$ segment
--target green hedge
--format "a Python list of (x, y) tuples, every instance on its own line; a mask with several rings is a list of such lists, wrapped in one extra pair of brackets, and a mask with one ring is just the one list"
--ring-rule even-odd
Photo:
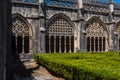
[(57, 54), (58, 53), (54, 54), (55, 53), (49, 54), (35, 54), (34, 59), (35, 57), (35, 61), (39, 64), (44, 66), (50, 70), (52, 72), (67, 79), (68, 80), (120, 80), (120, 53), (118, 52), (108, 52), (106, 53), (101, 52), (97, 53), (68, 53), (62, 54), (64, 53), (60, 54), (61, 53)]

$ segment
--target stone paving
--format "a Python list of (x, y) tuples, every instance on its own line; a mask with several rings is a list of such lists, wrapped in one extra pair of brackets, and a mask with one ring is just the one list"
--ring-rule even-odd
[(22, 77), (23, 78), (16, 76), (16, 80), (66, 80), (63, 78), (61, 78), (51, 75), (47, 69), (43, 67), (38, 65), (39, 64), (35, 64), (37, 63), (33, 61), (27, 61), (29, 62), (25, 62), (22, 64), (26, 67), (27, 71), (28, 71), (32, 72), (30, 73), (31, 75), (32, 76)]

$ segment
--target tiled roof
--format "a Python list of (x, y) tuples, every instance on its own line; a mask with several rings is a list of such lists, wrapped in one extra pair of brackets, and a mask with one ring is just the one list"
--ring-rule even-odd
[(50, 5), (63, 7), (72, 8), (76, 8), (77, 6), (77, 0), (44, 0), (45, 5)]

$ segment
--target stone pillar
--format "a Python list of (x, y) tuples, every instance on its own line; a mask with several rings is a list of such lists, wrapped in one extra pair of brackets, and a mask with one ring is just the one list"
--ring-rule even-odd
[(114, 9), (114, 4), (113, 0), (110, 0), (109, 3), (109, 21), (113, 21), (113, 17)]
[(26, 53), (24, 51), (24, 34), (22, 37), (22, 54)]
[(16, 49), (16, 53), (18, 53), (17, 46), (18, 46), (17, 42), (17, 38), (18, 38), (16, 34), (15, 39), (15, 43), (16, 47), (15, 45)]
[(40, 2), (38, 12), (39, 21), (38, 25), (39, 23), (39, 31), (38, 35), (39, 33), (38, 38), (39, 38), (38, 41), (39, 39), (38, 44), (38, 52), (41, 53), (45, 53), (46, 52), (45, 49), (45, 30), (46, 32), (45, 27), (45, 16), (43, 11), (41, 5), (43, 2), (43, 0), (39, 0), (39, 4)]
[(49, 36), (49, 53), (51, 53), (51, 36)]
[[(11, 70), (12, 66), (12, 56), (11, 49), (12, 51), (11, 46), (11, 30), (10, 32), (11, 28), (11, 4), (10, 0), (0, 0), (0, 46), (1, 44), (0, 49), (0, 54), (1, 52), (0, 57), (0, 80), (7, 80), (8, 75), (11, 75), (11, 76), (9, 76), (9, 80), (12, 80), (10, 77), (12, 77), (11, 71), (13, 70)], [(7, 77), (6, 75), (7, 72)]]
[(32, 42), (32, 36), (29, 36), (29, 41), (30, 39), (29, 44), (30, 44), (29, 47), (29, 53), (32, 54), (33, 53), (32, 46), (33, 45)]
[(59, 53), (63, 52), (61, 50), (61, 36), (59, 36)]
[(109, 51), (113, 51), (114, 49), (114, 31), (115, 23), (113, 22), (109, 22), (107, 25), (108, 28), (109, 26), (109, 36), (108, 34), (109, 38), (109, 45), (108, 48), (109, 46)]
[(87, 34), (85, 28), (85, 24), (86, 24), (84, 20), (83, 22), (82, 18), (80, 24), (81, 24), (80, 29), (81, 27), (80, 31), (81, 29), (80, 34), (80, 47), (81, 49), (80, 48), (81, 52), (86, 52), (87, 50)]
[(104, 46), (103, 48), (104, 44), (103, 42), (104, 38), (102, 37), (101, 37), (101, 51), (105, 51), (103, 50)]
[(71, 36), (69, 36), (69, 53), (71, 53)]
[(39, 53), (45, 53), (45, 30), (43, 33), (42, 31), (40, 37), (41, 35), (40, 39), (41, 37), (40, 42), (41, 42), (40, 46), (41, 52)]
[(64, 52), (66, 53), (67, 52), (66, 49), (67, 45), (66, 44), (66, 36), (64, 36)]
[(93, 42), (94, 46), (94, 52), (96, 52), (96, 47), (95, 36), (94, 38), (94, 42), (93, 40), (94, 44)]
[(119, 47), (120, 42), (119, 44), (119, 38), (120, 38), (118, 34), (118, 31), (117, 33), (115, 28), (114, 32), (113, 36), (114, 34), (114, 48), (117, 52), (120, 48)]
[(54, 53), (56, 53), (56, 36), (54, 36)]
[(92, 52), (91, 43), (92, 45), (91, 40), (91, 36), (90, 38), (90, 47), (89, 45), (90, 49), (90, 52)]
[(43, 3), (43, 0), (39, 0), (39, 3)]
[(83, 7), (83, 0), (78, 0), (78, 18), (82, 18), (82, 14), (81, 11)]
[(99, 42), (100, 38), (99, 36), (98, 39), (98, 53), (100, 50), (100, 40)]
[[(6, 35), (7, 45), (7, 49), (6, 53), (7, 51), (6, 60), (6, 69), (7, 67), (6, 72), (6, 80), (13, 80), (13, 60), (14, 62), (13, 58), (14, 54), (13, 55), (12, 51), (11, 47), (12, 49), (12, 43), (11, 45), (12, 39), (11, 35), (12, 36), (11, 26), (12, 28), (12, 23), (11, 10), (12, 12), (11, 7), (12, 5), (11, 0), (4, 0), (2, 0), (7, 2), (5, 2), (7, 6), (7, 11), (6, 9), (7, 15), (6, 13), (7, 18), (6, 16), (7, 20), (5, 21), (7, 21), (6, 26), (7, 27), (6, 31), (8, 31), (6, 33), (7, 37)], [(3, 12), (3, 7), (2, 10)], [(1, 2), (0, 1), (0, 3), (1, 3)], [(5, 8), (4, 7), (4, 9), (5, 9)]]
[(110, 14), (114, 12), (114, 4), (113, 0), (110, 0), (109, 3), (109, 10)]

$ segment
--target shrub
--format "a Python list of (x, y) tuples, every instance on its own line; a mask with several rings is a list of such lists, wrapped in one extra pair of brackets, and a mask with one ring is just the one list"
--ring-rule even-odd
[(85, 52), (87, 53), (73, 53), (59, 54), (61, 53), (57, 54), (58, 53), (54, 54), (55, 53), (51, 54), (35, 54), (34, 59), (35, 57), (35, 61), (41, 65), (44, 66), (52, 72), (60, 76), (64, 77), (68, 80), (119, 80), (120, 78), (120, 66), (119, 61), (120, 63), (120, 59), (119, 56), (120, 58), (119, 52), (109, 52), (105, 53), (101, 52), (95, 53), (89, 53)]

